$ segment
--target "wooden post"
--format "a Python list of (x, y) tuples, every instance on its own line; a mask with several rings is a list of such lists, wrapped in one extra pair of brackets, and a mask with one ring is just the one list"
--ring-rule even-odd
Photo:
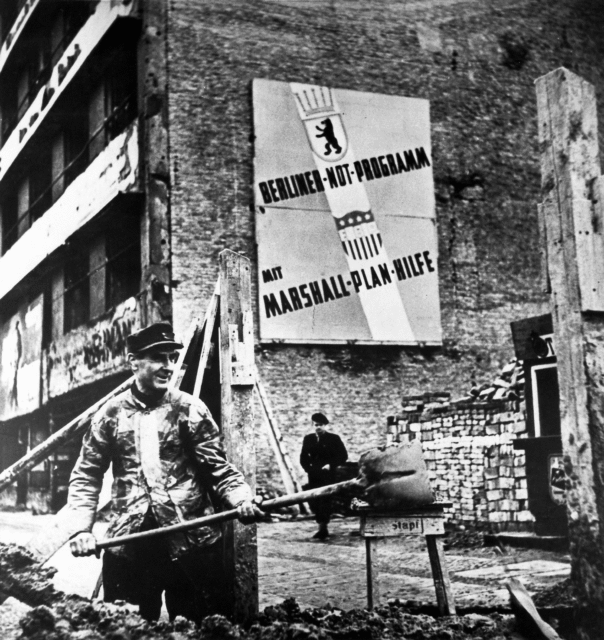
[(601, 523), (604, 519), (604, 359), (604, 282), (603, 191), (600, 173), (595, 92), (593, 86), (561, 67), (536, 81), (538, 107), (543, 203), (540, 208), (541, 226), (546, 235), (546, 261), (551, 291), (551, 301), (560, 391), (561, 427), (567, 486), (566, 494), (573, 582), (578, 590), (580, 606), (578, 621), (580, 637), (593, 640), (604, 638), (604, 540)]
[(433, 535), (427, 534), (425, 537), (427, 545), (436, 594), (438, 608), (441, 615), (456, 615), (456, 611), (444, 552), (443, 535)]
[(365, 537), (366, 553), (366, 566), (367, 588), (367, 609), (372, 610), (379, 605), (380, 595), (378, 557), (378, 537)]
[[(244, 475), (251, 487), (255, 491), (255, 461), (253, 403), (253, 392), (255, 377), (253, 319), (251, 299), (251, 266), (248, 259), (226, 249), (220, 255), (220, 347), (221, 391), (221, 425), (227, 457)], [(228, 584), (228, 595), (232, 599), (227, 609), (235, 622), (246, 623), (258, 613), (258, 579), (256, 525), (242, 525), (238, 521), (225, 524), (225, 568)]]

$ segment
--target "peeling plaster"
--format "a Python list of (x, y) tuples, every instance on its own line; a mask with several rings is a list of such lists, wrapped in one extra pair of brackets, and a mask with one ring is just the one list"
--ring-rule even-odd
[(46, 378), (43, 382), (45, 400), (61, 395), (74, 388), (104, 378), (109, 374), (125, 370), (127, 366), (126, 336), (141, 326), (141, 304), (134, 296), (116, 307), (114, 312), (103, 317), (95, 323), (82, 326), (65, 335), (59, 340), (54, 341), (44, 353)]

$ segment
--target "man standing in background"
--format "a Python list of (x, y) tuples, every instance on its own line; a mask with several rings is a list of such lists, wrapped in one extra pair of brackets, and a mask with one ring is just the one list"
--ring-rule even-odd
[[(315, 432), (304, 437), (300, 458), (300, 464), (308, 475), (308, 488), (312, 489), (335, 483), (336, 479), (336, 468), (347, 461), (348, 455), (346, 448), (339, 436), (326, 430), (329, 420), (322, 412), (312, 414), (311, 419)], [(330, 497), (313, 501), (312, 507), (315, 514), (315, 519), (319, 526), (318, 530), (312, 537), (323, 541), (329, 536), (328, 525), (332, 511), (332, 501)]]

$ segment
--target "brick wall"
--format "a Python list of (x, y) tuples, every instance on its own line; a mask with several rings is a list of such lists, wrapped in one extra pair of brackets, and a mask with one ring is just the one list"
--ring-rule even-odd
[(564, 64), (604, 90), (604, 17), (595, 0), (538, 0), (461, 1), (456, 3), (335, 0), (329, 3), (246, 0), (170, 0), (168, 34), (170, 164), (173, 304), (176, 329), (182, 334), (192, 317), (206, 306), (216, 280), (219, 252), (226, 247), (247, 255), (256, 266), (253, 205), (253, 141), (251, 79), (256, 78), (316, 83), (355, 90), (430, 99), (439, 250), (440, 291), (444, 344), (440, 349), (345, 346), (341, 347), (258, 345), (257, 362), (275, 414), (295, 459), (311, 413), (320, 409), (329, 416), (356, 459), (361, 451), (380, 443), (383, 416), (399, 412), (400, 396), (447, 388), (455, 395), (491, 376), (513, 355), (509, 322), (548, 311), (540, 280), (536, 205), (540, 197), (534, 78)]
[(493, 531), (531, 530), (534, 519), (527, 507), (527, 487), (524, 452), (513, 450), (513, 439), (526, 437), (526, 425), (522, 402), (504, 399), (496, 400), (465, 399), (455, 402), (448, 401), (448, 394), (428, 394), (403, 397), (402, 412), (388, 418), (387, 439), (388, 444), (417, 439), (421, 441), (432, 486), (442, 500), (451, 501), (454, 506), (448, 510), (451, 523), (458, 525), (488, 526)]

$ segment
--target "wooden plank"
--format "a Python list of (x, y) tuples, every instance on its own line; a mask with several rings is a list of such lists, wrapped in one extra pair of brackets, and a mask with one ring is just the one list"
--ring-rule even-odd
[(562, 640), (555, 630), (541, 618), (529, 594), (520, 581), (515, 578), (511, 578), (506, 584), (509, 591), (512, 607), (518, 621), (521, 632), (530, 634), (530, 638), (545, 640)]
[[(544, 293), (551, 293), (551, 286), (548, 268), (547, 241), (545, 215), (543, 206), (540, 202), (537, 206), (538, 214), (538, 220), (539, 236), (541, 240), (540, 245), (540, 266), (541, 288)], [(521, 356), (516, 355), (521, 359)]]
[[(575, 198), (572, 204), (575, 226), (575, 233), (577, 248), (578, 271), (582, 311), (600, 312), (604, 310), (604, 243), (601, 226), (595, 213), (596, 209), (594, 201), (584, 198)], [(596, 197), (598, 203), (600, 198), (599, 193)], [(603, 219), (600, 212), (600, 220)]]
[(87, 429), (91, 417), (109, 400), (128, 388), (132, 383), (133, 378), (129, 378), (115, 389), (67, 424), (33, 449), (25, 456), (3, 471), (0, 475), (0, 492), (6, 488), (16, 480), (19, 476), (50, 456), (58, 447), (82, 433)]
[(380, 595), (379, 573), (378, 562), (378, 542), (379, 538), (365, 538), (366, 552), (366, 566), (367, 588), (367, 607), (370, 610), (379, 605)]
[(438, 608), (441, 615), (456, 615), (454, 599), (444, 553), (443, 542), (442, 536), (438, 535), (426, 535), (426, 540), (435, 588)]
[[(221, 426), (228, 459), (242, 472), (251, 488), (255, 492), (255, 461), (253, 403), (254, 374), (255, 370), (253, 340), (251, 288), (251, 265), (248, 259), (226, 249), (220, 255), (220, 358), (221, 388)], [(258, 612), (257, 525), (243, 525), (238, 522), (229, 522), (224, 527), (225, 570), (227, 578), (227, 610), (236, 622), (246, 623), (254, 619)]]
[[(603, 226), (595, 87), (565, 69), (558, 69), (536, 81), (542, 178), (543, 212), (545, 218), (548, 267), (552, 290), (551, 305), (557, 354), (562, 443), (567, 477), (566, 501), (568, 514), (572, 575), (582, 606), (577, 618), (579, 636), (596, 639), (604, 637), (604, 617), (595, 614), (604, 609), (604, 548), (601, 543), (604, 508), (604, 419), (601, 408), (604, 404), (604, 319), (600, 312), (604, 309), (601, 281), (601, 237)], [(586, 263), (597, 259), (598, 265)]]
[(444, 518), (441, 516), (421, 516), (399, 517), (379, 517), (363, 516), (361, 519), (361, 535), (364, 537), (393, 537), (411, 535), (444, 535)]
[[(269, 400), (263, 385), (262, 384), (258, 372), (256, 372), (256, 384), (255, 386), (264, 415), (270, 442), (276, 457), (286, 491), (289, 494), (296, 493), (302, 490), (301, 486), (297, 479), (293, 464), (283, 436), (273, 415)], [(309, 509), (303, 502), (299, 509), (304, 513), (308, 513)]]
[(203, 339), (199, 363), (197, 367), (197, 372), (192, 395), (199, 399), (201, 391), (202, 384), (208, 362), (212, 343), (212, 339), (219, 303), (219, 283), (217, 283), (216, 290), (212, 296), (205, 315), (203, 326)]

